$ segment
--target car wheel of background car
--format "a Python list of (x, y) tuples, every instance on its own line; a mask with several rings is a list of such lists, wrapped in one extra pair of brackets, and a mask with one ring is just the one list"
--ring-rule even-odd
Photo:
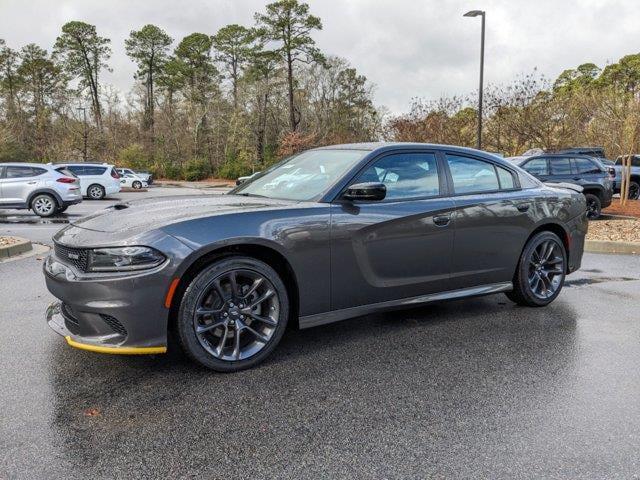
[(134, 181), (132, 185), (133, 188), (136, 189), (141, 189), (142, 187), (142, 183), (138, 181)]
[(513, 280), (514, 290), (506, 293), (507, 297), (520, 305), (537, 307), (548, 305), (558, 296), (563, 286), (566, 272), (567, 255), (564, 245), (558, 236), (552, 232), (544, 231), (533, 236), (526, 244), (518, 264)]
[(57, 211), (57, 203), (54, 197), (48, 194), (38, 194), (32, 199), (31, 204), (31, 208), (35, 214), (41, 217), (48, 217), (54, 215)]
[(279, 342), (285, 330), (289, 313), (289, 302), (286, 288), (279, 276), (269, 265), (252, 258), (239, 256), (226, 258), (212, 264), (195, 277), (185, 290), (178, 310), (176, 327), (180, 345), (189, 357), (206, 367), (221, 372), (232, 372), (251, 367), (265, 359), (274, 349)]
[(629, 194), (628, 198), (634, 200), (636, 200), (640, 198), (640, 183), (639, 183), (635, 181), (630, 181), (629, 186)]
[(601, 202), (597, 195), (587, 193), (585, 195), (587, 207), (587, 217), (590, 219), (596, 219), (600, 216), (601, 212)]
[(94, 200), (100, 200), (104, 198), (105, 196), (105, 191), (103, 187), (101, 185), (93, 184), (94, 185), (90, 185), (87, 191), (88, 197)]

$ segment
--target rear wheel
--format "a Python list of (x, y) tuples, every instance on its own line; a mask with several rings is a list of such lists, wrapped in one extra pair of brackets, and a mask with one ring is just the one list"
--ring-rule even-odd
[(566, 272), (567, 256), (565, 248), (559, 237), (551, 232), (545, 231), (535, 235), (526, 243), (513, 279), (514, 290), (506, 293), (507, 297), (520, 305), (537, 307), (548, 305), (558, 296), (563, 286)]
[(250, 257), (232, 257), (217, 261), (198, 274), (185, 290), (178, 313), (177, 331), (180, 344), (188, 356), (205, 367), (222, 372), (233, 372), (254, 366), (264, 360), (276, 347), (285, 331), (289, 312), (289, 302), (286, 287), (276, 272), (268, 265)]
[(54, 197), (48, 194), (38, 194), (32, 199), (31, 204), (31, 208), (34, 213), (41, 217), (49, 217), (55, 214), (57, 210), (57, 203)]
[(629, 184), (629, 199), (636, 200), (640, 198), (640, 184), (636, 181), (632, 180)]
[(601, 213), (601, 202), (598, 196), (593, 194), (587, 193), (585, 195), (587, 207), (587, 217), (590, 219), (595, 219), (599, 217)]
[(88, 187), (87, 192), (87, 196), (92, 199), (95, 200), (100, 200), (104, 198), (105, 196), (105, 189), (101, 185), (95, 184), (93, 184)]

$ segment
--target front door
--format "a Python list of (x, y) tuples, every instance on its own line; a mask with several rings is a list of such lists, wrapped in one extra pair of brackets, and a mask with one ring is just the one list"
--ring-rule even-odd
[(336, 310), (410, 297), (447, 290), (453, 249), (454, 229), (452, 218), (453, 201), (440, 195), (445, 191), (443, 168), (434, 151), (414, 151), (389, 154), (376, 158), (350, 183), (383, 182), (387, 189), (386, 199), (379, 201), (356, 201), (338, 200), (331, 206), (331, 293), (332, 310)]

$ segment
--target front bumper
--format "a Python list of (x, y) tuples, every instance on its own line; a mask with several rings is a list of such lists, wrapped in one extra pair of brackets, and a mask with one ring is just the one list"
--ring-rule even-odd
[(125, 354), (148, 353), (164, 353), (166, 349), (169, 310), (164, 306), (164, 301), (171, 278), (167, 263), (150, 270), (127, 275), (94, 275), (90, 277), (61, 262), (53, 254), (48, 256), (43, 266), (47, 288), (60, 301), (50, 305), (46, 312), (46, 321), (55, 332), (65, 337), (71, 346), (103, 353), (121, 353)]

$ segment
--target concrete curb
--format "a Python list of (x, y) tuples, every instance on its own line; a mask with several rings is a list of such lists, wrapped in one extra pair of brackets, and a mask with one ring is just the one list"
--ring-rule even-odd
[(18, 237), (9, 237), (18, 241), (10, 245), (0, 246), (0, 259), (16, 256), (29, 251), (33, 249), (32, 245), (30, 241), (26, 239)]
[(625, 254), (629, 254), (640, 255), (640, 243), (636, 242), (598, 241), (600, 240), (587, 240), (585, 243), (585, 251), (592, 253), (602, 253)]

